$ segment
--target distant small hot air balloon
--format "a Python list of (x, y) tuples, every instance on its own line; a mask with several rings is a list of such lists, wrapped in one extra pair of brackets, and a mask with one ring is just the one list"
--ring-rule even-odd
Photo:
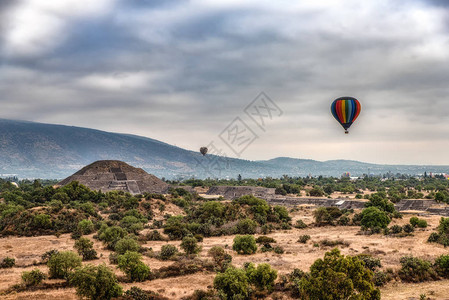
[(334, 100), (331, 106), (331, 111), (336, 120), (340, 123), (345, 130), (345, 134), (349, 134), (348, 129), (357, 118), (361, 110), (361, 106), (358, 100), (352, 97), (341, 97)]
[(200, 149), (200, 153), (204, 156), (207, 154), (208, 150), (208, 148), (206, 147), (201, 147)]

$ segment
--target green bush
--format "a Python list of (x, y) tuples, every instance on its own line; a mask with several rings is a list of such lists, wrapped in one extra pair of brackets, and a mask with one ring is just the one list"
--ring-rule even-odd
[(51, 228), (52, 224), (51, 218), (49, 215), (45, 214), (37, 214), (39, 215), (35, 215), (33, 219), (32, 226), (36, 229), (47, 229)]
[(295, 224), (294, 227), (299, 229), (303, 229), (307, 227), (307, 225), (300, 219), (298, 219)]
[(194, 254), (198, 253), (199, 252), (201, 248), (198, 245), (197, 239), (195, 237), (191, 236), (187, 236), (183, 238), (181, 243), (180, 246), (185, 252), (187, 255)]
[(401, 267), (398, 274), (401, 279), (406, 282), (421, 282), (429, 280), (436, 280), (437, 278), (436, 273), (432, 267), (432, 264), (428, 261), (420, 259), (415, 257), (409, 256), (405, 256), (400, 259)]
[(218, 291), (221, 298), (228, 299), (247, 299), (249, 294), (249, 284), (247, 276), (245, 270), (236, 268), (231, 266), (223, 273), (218, 273), (214, 279), (214, 288)]
[(276, 240), (270, 237), (266, 236), (260, 236), (256, 239), (256, 243), (260, 244), (271, 243), (276, 243)]
[(309, 236), (311, 235), (301, 235), (298, 240), (298, 242), (303, 243), (303, 244), (307, 243), (308, 239), (309, 241), (311, 237)]
[(418, 223), (417, 224), (418, 227), (421, 228), (427, 228), (428, 224), (426, 220), (422, 219), (419, 219)]
[(264, 290), (266, 289), (271, 290), (277, 277), (277, 271), (271, 268), (269, 264), (264, 263), (258, 264), (257, 269), (253, 263), (249, 263), (245, 268), (247, 277), (249, 282), (254, 285), (260, 290)]
[(165, 240), (159, 231), (155, 230), (152, 231), (147, 233), (146, 235), (146, 239), (149, 241), (161, 241)]
[(393, 234), (398, 234), (402, 232), (403, 228), (399, 225), (394, 225), (390, 228), (390, 232)]
[(366, 208), (362, 211), (361, 216), (361, 224), (363, 228), (371, 229), (378, 228), (386, 228), (390, 222), (391, 221), (390, 219), (384, 211), (382, 211), (376, 207), (375, 206), (371, 206), (371, 207)]
[(253, 234), (256, 232), (257, 224), (256, 222), (248, 218), (247, 218), (239, 221), (236, 226), (237, 232), (235, 233), (244, 234)]
[(93, 242), (89, 240), (89, 239), (85, 237), (82, 237), (76, 241), (74, 247), (77, 250), (78, 254), (82, 256), (83, 260), (92, 260), (97, 258), (97, 253), (93, 248)]
[(178, 253), (178, 250), (176, 246), (169, 244), (165, 245), (164, 244), (161, 248), (160, 255), (160, 259), (164, 260), (168, 260), (170, 259)]
[(47, 264), (49, 268), (49, 278), (67, 279), (71, 273), (74, 269), (81, 266), (82, 259), (75, 252), (69, 251), (61, 251), (51, 256)]
[(80, 221), (77, 226), (77, 231), (81, 233), (82, 235), (86, 235), (91, 233), (94, 232), (95, 227), (92, 221), (87, 219), (84, 219)]
[(138, 242), (134, 239), (128, 236), (124, 238), (119, 240), (115, 245), (115, 252), (117, 252), (120, 256), (128, 251), (132, 251), (137, 252), (139, 251), (141, 247)]
[(356, 256), (364, 263), (365, 267), (369, 269), (374, 272), (377, 268), (381, 268), (381, 263), (380, 259), (372, 257), (373, 256), (365, 254), (361, 254)]
[(222, 272), (225, 271), (232, 261), (232, 256), (227, 253), (226, 252), (222, 247), (217, 246), (213, 246), (208, 252), (208, 255), (211, 256), (215, 263), (217, 267), (218, 271)]
[(273, 249), (273, 251), (277, 254), (282, 254), (284, 253), (284, 249), (280, 246), (275, 246)]
[(233, 250), (240, 254), (253, 254), (257, 251), (257, 247), (256, 242), (253, 236), (251, 235), (247, 235), (241, 236), (243, 235), (238, 235), (234, 238), (233, 243)]
[(15, 266), (15, 260), (14, 258), (6, 257), (1, 261), (0, 266), (0, 268), (11, 268)]
[(127, 234), (126, 230), (118, 226), (111, 226), (113, 227), (108, 227), (99, 235), (99, 239), (105, 242), (108, 248), (109, 249), (113, 250), (115, 248), (115, 244), (121, 239), (124, 238)]
[(317, 208), (313, 213), (313, 215), (315, 219), (315, 223), (319, 226), (328, 225), (328, 224), (332, 224), (332, 218), (329, 213), (325, 207), (319, 207), (321, 208)]
[(21, 277), (23, 283), (26, 287), (35, 286), (39, 285), (45, 278), (45, 276), (43, 272), (38, 269), (34, 269), (34, 270), (26, 272), (26, 271), (22, 273)]
[(405, 224), (403, 227), (404, 232), (406, 233), (410, 233), (414, 231), (414, 227), (410, 224)]
[(123, 271), (128, 277), (130, 281), (134, 282), (135, 281), (143, 281), (149, 278), (151, 274), (150, 268), (144, 264), (141, 260), (141, 255), (137, 252), (127, 251), (125, 254), (118, 256), (118, 265), (119, 269)]
[(437, 258), (435, 262), (435, 266), (437, 273), (441, 276), (445, 278), (449, 278), (449, 255), (441, 255), (441, 256)]
[(122, 289), (118, 282), (114, 273), (107, 266), (103, 264), (96, 266), (88, 264), (88, 265), (76, 269), (74, 273), (70, 278), (70, 284), (76, 288), (76, 294), (81, 297), (93, 300), (108, 300), (122, 295)]
[(310, 268), (310, 272), (294, 283), (296, 289), (300, 299), (380, 299), (380, 290), (374, 287), (373, 278), (373, 272), (365, 267), (363, 262), (357, 257), (346, 256), (341, 255), (339, 249), (335, 249), (330, 252), (325, 253), (324, 259), (317, 259)]

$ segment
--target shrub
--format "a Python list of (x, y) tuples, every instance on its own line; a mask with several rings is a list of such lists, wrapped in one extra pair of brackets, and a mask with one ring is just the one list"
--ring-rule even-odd
[(15, 266), (15, 260), (14, 258), (6, 257), (1, 261), (0, 266), (0, 268), (11, 268)]
[(137, 252), (139, 251), (141, 247), (138, 242), (134, 239), (128, 236), (124, 238), (119, 240), (115, 245), (115, 252), (117, 252), (120, 256), (128, 251), (132, 251)]
[(410, 224), (407, 224), (403, 226), (403, 228), (404, 232), (409, 233), (410, 233), (414, 231), (414, 227)]
[(223, 248), (218, 246), (214, 246), (208, 251), (208, 255), (211, 256), (217, 266), (218, 270), (222, 272), (229, 266), (232, 260), (232, 256), (225, 252)]
[(236, 226), (236, 233), (243, 234), (253, 234), (256, 232), (257, 224), (256, 222), (248, 218), (247, 218), (239, 221)]
[(92, 260), (97, 258), (97, 253), (93, 248), (93, 242), (88, 239), (89, 238), (82, 237), (76, 241), (74, 247), (77, 251), (79, 255), (81, 255), (83, 260)]
[(349, 247), (349, 243), (345, 241), (340, 239), (334, 240), (325, 239), (321, 241), (320, 240), (320, 245), (326, 247), (334, 247), (339, 245), (347, 247), (348, 245)]
[(345, 226), (349, 224), (350, 222), (350, 218), (347, 216), (341, 216), (339, 220), (338, 221), (338, 225)]
[(412, 226), (416, 227), (419, 221), (419, 218), (415, 216), (413, 217), (411, 217), (409, 221)]
[(187, 255), (194, 254), (198, 253), (199, 252), (201, 248), (198, 245), (198, 243), (195, 237), (191, 236), (188, 236), (184, 237), (181, 243), (180, 247), (184, 250)]
[(99, 239), (105, 242), (106, 243), (108, 248), (112, 250), (114, 249), (116, 243), (127, 235), (127, 232), (122, 228), (118, 226), (111, 226), (113, 227), (108, 227), (100, 234)]
[(165, 240), (159, 231), (155, 230), (152, 231), (147, 233), (146, 238), (149, 241), (161, 241)]
[(77, 231), (81, 233), (82, 235), (86, 235), (91, 233), (94, 232), (94, 225), (92, 221), (87, 219), (84, 219), (80, 221), (77, 226)]
[(48, 251), (46, 251), (42, 256), (41, 254), (41, 258), (42, 262), (46, 264), (52, 255), (57, 254), (59, 251), (57, 249), (53, 249)]
[(381, 210), (374, 206), (372, 206), (364, 209), (361, 214), (361, 223), (362, 227), (370, 229), (379, 228), (385, 228), (390, 223), (390, 219), (385, 212)]
[(441, 276), (445, 278), (449, 278), (449, 255), (441, 255), (441, 256), (437, 258), (435, 262), (435, 266), (437, 273)]
[(178, 250), (176, 246), (169, 244), (165, 245), (164, 244), (161, 248), (160, 255), (160, 259), (164, 260), (168, 260), (174, 256), (178, 253)]
[(330, 224), (332, 223), (332, 219), (329, 213), (326, 208), (322, 207), (318, 208), (313, 212), (313, 214), (315, 219), (315, 223), (319, 226)]
[(275, 281), (277, 277), (277, 270), (272, 269), (270, 265), (265, 263), (259, 264), (256, 269), (253, 263), (249, 263), (245, 268), (247, 277), (249, 282), (255, 285), (258, 289), (263, 290), (267, 289), (271, 290)]
[(398, 234), (402, 232), (403, 228), (399, 225), (393, 225), (390, 229), (391, 233), (394, 234)]
[(324, 195), (324, 191), (320, 188), (319, 187), (315, 187), (313, 188), (309, 191), (309, 195), (313, 197), (322, 197)]
[(27, 272), (23, 272), (21, 276), (22, 280), (22, 281), (26, 287), (35, 286), (40, 284), (45, 278), (45, 276), (43, 272), (38, 269), (34, 269), (34, 270)]
[(303, 243), (303, 244), (307, 243), (308, 239), (309, 241), (311, 237), (309, 236), (311, 235), (301, 235), (298, 240), (298, 242)]
[(374, 273), (374, 277), (373, 279), (375, 286), (376, 286), (380, 287), (385, 285), (386, 283), (392, 279), (390, 274), (387, 273), (382, 271), (378, 271)]
[(339, 249), (335, 249), (330, 252), (325, 253), (324, 259), (317, 259), (310, 268), (310, 272), (295, 283), (298, 295), (302, 299), (380, 299), (380, 290), (374, 287), (373, 278), (373, 272), (366, 268), (361, 260), (355, 257), (341, 255)]
[(257, 247), (256, 242), (253, 236), (251, 235), (247, 235), (241, 236), (243, 235), (238, 235), (234, 238), (233, 243), (233, 250), (240, 254), (253, 254), (257, 251)]
[(271, 243), (276, 243), (276, 240), (270, 237), (266, 236), (260, 236), (256, 239), (256, 243), (260, 244)]
[(82, 259), (75, 252), (69, 251), (61, 251), (51, 256), (47, 264), (49, 268), (49, 278), (67, 279), (72, 271), (76, 268), (81, 266)]
[(437, 279), (436, 273), (432, 268), (431, 262), (410, 256), (405, 256), (400, 259), (401, 267), (398, 273), (399, 277), (406, 282), (421, 282), (429, 280), (433, 280)]
[(295, 224), (294, 227), (299, 229), (303, 229), (307, 227), (307, 225), (300, 219), (298, 219)]
[(223, 273), (218, 273), (214, 279), (214, 288), (218, 290), (219, 294), (225, 299), (247, 299), (249, 292), (249, 284), (247, 276), (245, 271), (231, 266)]
[(417, 225), (419, 228), (427, 228), (428, 224), (426, 220), (422, 219), (419, 219)]
[(434, 232), (432, 233), (431, 233), (427, 241), (430, 242), (438, 242), (438, 241), (440, 237), (440, 235), (438, 233)]
[(150, 268), (144, 264), (141, 260), (141, 254), (137, 253), (138, 252), (127, 251), (125, 254), (118, 256), (118, 265), (119, 269), (123, 271), (128, 277), (132, 282), (137, 281), (143, 281), (149, 278), (151, 274)]
[(107, 300), (122, 295), (122, 289), (117, 280), (115, 275), (107, 266), (103, 264), (96, 266), (88, 264), (88, 265), (78, 268), (70, 278), (70, 284), (76, 288), (76, 294), (81, 297), (96, 300)]
[(273, 251), (277, 254), (282, 254), (284, 253), (284, 249), (282, 247), (278, 246), (277, 246), (273, 248)]
[(364, 262), (365, 267), (369, 269), (374, 272), (376, 269), (381, 267), (381, 263), (380, 259), (372, 257), (371, 255), (363, 254), (359, 254), (361, 255), (357, 255), (357, 258)]

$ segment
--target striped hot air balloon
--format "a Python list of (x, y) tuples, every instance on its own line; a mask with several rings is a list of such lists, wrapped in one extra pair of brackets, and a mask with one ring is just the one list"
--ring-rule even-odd
[(331, 111), (336, 120), (340, 123), (345, 130), (346, 135), (348, 133), (348, 129), (357, 118), (361, 110), (361, 106), (358, 100), (352, 97), (341, 97), (336, 99), (335, 99), (331, 106)]

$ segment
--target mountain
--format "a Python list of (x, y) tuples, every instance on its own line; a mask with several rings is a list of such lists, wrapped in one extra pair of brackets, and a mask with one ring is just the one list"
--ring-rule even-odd
[(322, 162), (313, 160), (282, 157), (264, 161), (251, 161), (232, 158), (226, 158), (209, 155), (203, 156), (197, 152), (187, 150), (149, 138), (139, 136), (106, 132), (92, 129), (69, 126), (47, 124), (23, 121), (0, 119), (0, 176), (16, 175), (21, 178), (51, 178), (60, 179), (66, 177), (85, 166), (97, 160), (119, 160), (143, 169), (147, 172), (156, 176), (170, 178), (195, 176), (196, 178), (215, 177), (229, 177), (236, 178), (239, 173), (244, 177), (256, 178), (269, 176), (278, 177), (285, 174), (295, 176), (317, 175), (338, 176), (345, 172), (349, 172), (353, 175), (361, 175), (369, 171), (374, 174), (390, 172), (394, 173), (421, 174), (425, 172), (440, 172), (449, 173), (449, 166), (378, 165), (355, 161), (339, 160), (334, 160)]

